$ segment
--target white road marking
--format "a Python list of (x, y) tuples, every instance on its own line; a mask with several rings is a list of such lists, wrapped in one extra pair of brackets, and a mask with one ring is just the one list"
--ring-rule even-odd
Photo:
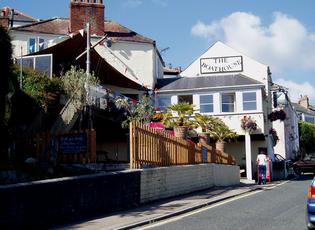
[(278, 184), (273, 185), (275, 186), (267, 187), (268, 186), (262, 188), (264, 189), (260, 190), (254, 191), (246, 194), (240, 195), (235, 196), (237, 197), (233, 197), (223, 201), (199, 209), (186, 213), (180, 215), (175, 217), (172, 217), (168, 219), (156, 222), (157, 223), (149, 224), (149, 225), (137, 228), (137, 229), (142, 230), (148, 229), (156, 227), (167, 224), (173, 222), (177, 221), (186, 217), (188, 217), (205, 211), (237, 200), (250, 196), (257, 194), (264, 191), (265, 190), (270, 190), (282, 185), (283, 185), (289, 182), (290, 181), (285, 181)]

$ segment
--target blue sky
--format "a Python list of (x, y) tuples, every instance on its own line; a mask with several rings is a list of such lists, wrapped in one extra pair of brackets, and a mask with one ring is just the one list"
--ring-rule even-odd
[[(307, 94), (310, 98), (312, 103), (315, 104), (315, 0), (266, 0), (262, 1), (244, 0), (221, 0), (217, 1), (211, 0), (105, 0), (105, 18), (116, 21), (129, 28), (156, 41), (158, 49), (162, 50), (169, 47), (162, 55), (166, 63), (175, 67), (180, 66), (184, 69), (215, 42), (219, 40), (264, 64), (269, 65), (273, 74), (273, 80), (289, 88), (292, 100), (296, 102), (300, 94)], [(31, 16), (43, 19), (57, 16), (62, 17), (69, 17), (69, 0), (0, 0), (0, 7), (9, 6), (17, 9)]]

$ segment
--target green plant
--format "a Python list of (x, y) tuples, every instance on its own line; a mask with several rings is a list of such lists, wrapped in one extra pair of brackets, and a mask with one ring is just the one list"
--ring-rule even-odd
[[(175, 104), (168, 107), (168, 111), (165, 113), (163, 118), (162, 123), (168, 127), (184, 126), (189, 127), (194, 125), (194, 123), (191, 119), (190, 121), (190, 116), (192, 115), (194, 110), (193, 108), (194, 106), (193, 105), (186, 102), (180, 102), (182, 103)], [(173, 116), (173, 112), (177, 112), (176, 116)]]
[(62, 84), (63, 88), (66, 93), (68, 97), (73, 98), (74, 103), (76, 107), (76, 108), (81, 110), (85, 104), (81, 102), (86, 102), (88, 98), (87, 91), (87, 87), (94, 86), (96, 86), (99, 82), (98, 78), (93, 74), (91, 74), (87, 75), (85, 71), (82, 69), (77, 69), (76, 67), (72, 66), (70, 70), (66, 72), (64, 76), (61, 77)]
[(224, 125), (224, 122), (219, 118), (212, 116), (200, 114), (195, 114), (194, 120), (196, 124), (200, 127), (201, 127), (203, 133), (207, 133), (212, 130), (216, 127), (222, 125)]
[(124, 128), (128, 128), (131, 121), (137, 121), (143, 123), (147, 123), (151, 121), (153, 117), (154, 113), (154, 107), (150, 98), (150, 97), (146, 96), (142, 96), (139, 101), (132, 100), (126, 97), (120, 97), (116, 98), (115, 103), (116, 106), (120, 109), (125, 109), (126, 111), (126, 115), (127, 119), (122, 122), (122, 127)]
[(50, 78), (34, 70), (30, 69), (24, 69), (23, 74), (23, 89), (25, 93), (35, 100), (36, 103), (42, 108), (46, 111), (50, 103), (56, 100), (57, 94), (62, 90), (61, 87), (61, 82), (59, 78), (54, 78), (50, 79)]
[(311, 153), (315, 151), (315, 145), (314, 147), (315, 137), (315, 125), (307, 122), (300, 121), (299, 124), (300, 145), (300, 147), (307, 153)]
[(211, 130), (209, 132), (210, 136), (216, 140), (218, 142), (223, 142), (227, 140), (231, 140), (237, 138), (238, 135), (232, 130), (222, 121), (222, 123), (216, 126)]

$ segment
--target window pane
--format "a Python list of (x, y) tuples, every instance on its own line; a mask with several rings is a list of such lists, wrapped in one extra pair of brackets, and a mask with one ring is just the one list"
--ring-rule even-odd
[(234, 104), (222, 104), (222, 112), (234, 112)]
[(214, 103), (213, 102), (213, 95), (201, 95), (200, 98), (200, 104)]
[(166, 110), (169, 105), (171, 105), (171, 97), (169, 96), (159, 96), (158, 99), (158, 107), (162, 110)]
[(36, 49), (36, 44), (35, 40), (36, 42), (35, 38), (30, 38), (29, 41), (29, 53), (34, 53)]
[(257, 105), (256, 100), (256, 93), (254, 92), (246, 92), (248, 93), (243, 93), (243, 110), (256, 110), (257, 108), (256, 103)]
[(178, 98), (178, 103), (186, 102), (190, 104), (193, 104), (193, 99), (192, 95), (179, 95)]
[(243, 110), (256, 110), (257, 109), (256, 106), (256, 102), (244, 102), (243, 105)]
[(203, 113), (212, 113), (213, 111), (213, 104), (206, 104), (204, 105), (200, 105), (200, 112)]
[(222, 103), (234, 103), (234, 95), (229, 94), (226, 94), (222, 95)]
[(235, 94), (222, 94), (222, 112), (234, 112)]
[(243, 93), (243, 101), (256, 101), (256, 93), (255, 92), (252, 92), (248, 93)]
[(39, 47), (39, 50), (43, 50), (45, 48), (45, 44), (44, 39), (40, 38), (39, 41), (39, 45), (38, 43)]

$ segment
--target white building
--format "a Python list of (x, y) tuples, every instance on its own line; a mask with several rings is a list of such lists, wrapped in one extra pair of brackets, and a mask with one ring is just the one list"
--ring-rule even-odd
[[(95, 43), (104, 36), (107, 36), (105, 42), (95, 47), (97, 52), (109, 65), (115, 69), (122, 75), (126, 75), (126, 77), (133, 80), (142, 87), (152, 91), (158, 77), (162, 77), (163, 73), (163, 61), (157, 49), (155, 41), (139, 34), (125, 27), (114, 21), (104, 19), (104, 5), (102, 0), (88, 0), (80, 1), (70, 0), (70, 18), (53, 18), (26, 25), (15, 27), (10, 29), (10, 34), (12, 38), (13, 50), (13, 54), (16, 58), (34, 53), (39, 54), (38, 52), (67, 40), (71, 38), (78, 30), (85, 29), (87, 21), (91, 24), (91, 44)], [(128, 95), (137, 95), (140, 91), (129, 88), (117, 87), (114, 85), (105, 85)], [(69, 47), (70, 50), (66, 50), (63, 52), (74, 52), (80, 47)], [(56, 66), (62, 63), (52, 63)]]
[(299, 131), (298, 127), (299, 115), (294, 105), (289, 98), (287, 90), (284, 87), (274, 84), (272, 88), (273, 92), (273, 112), (283, 111), (285, 115), (282, 119), (278, 119), (272, 122), (272, 126), (276, 133), (276, 138), (273, 138), (274, 148), (274, 153), (281, 155), (285, 159), (292, 160), (296, 159), (299, 149)]
[(299, 117), (299, 120), (315, 124), (315, 107), (309, 103), (309, 100), (308, 96), (304, 95), (299, 99), (298, 103), (293, 103), (293, 105)]
[[(243, 168), (248, 168), (248, 172), (255, 172), (255, 161), (259, 148), (265, 148), (270, 156), (273, 157), (273, 147), (271, 138), (269, 132), (271, 125), (267, 118), (267, 116), (271, 110), (271, 75), (268, 66), (264, 65), (235, 50), (221, 42), (216, 42), (179, 75), (182, 77), (158, 79), (157, 104), (162, 109), (171, 104), (175, 104), (181, 101), (189, 102), (195, 105), (196, 113), (206, 114), (220, 117), (230, 128), (234, 130), (240, 135), (244, 137), (245, 133), (241, 126), (241, 119), (246, 115), (256, 120), (258, 128), (251, 136), (251, 154), (245, 157), (245, 144), (244, 139), (235, 143), (229, 143), (225, 151), (235, 156), (237, 163)], [(251, 175), (246, 176), (251, 180)]]

